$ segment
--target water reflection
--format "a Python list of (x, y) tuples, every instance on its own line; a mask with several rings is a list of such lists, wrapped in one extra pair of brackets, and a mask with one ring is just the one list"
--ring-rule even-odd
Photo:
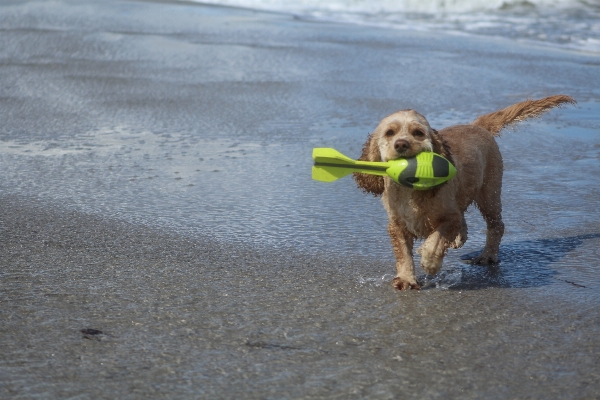
[[(600, 233), (566, 237), (520, 241), (501, 246), (499, 255), (500, 261), (498, 265), (486, 267), (467, 264), (447, 268), (434, 277), (429, 276), (421, 277), (424, 289), (438, 288), (458, 290), (474, 290), (494, 287), (527, 288), (545, 286), (555, 283), (559, 272), (553, 265), (561, 260), (568, 254), (584, 244), (585, 240), (600, 238)], [(460, 259), (467, 262), (480, 254), (481, 250), (462, 255)], [(580, 287), (585, 287), (585, 284), (564, 280), (564, 282)]]

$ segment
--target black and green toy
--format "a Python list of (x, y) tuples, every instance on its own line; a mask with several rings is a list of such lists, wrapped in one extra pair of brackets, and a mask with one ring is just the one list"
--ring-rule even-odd
[(312, 178), (318, 181), (331, 182), (355, 172), (381, 176), (388, 176), (394, 181), (403, 186), (418, 190), (426, 190), (436, 187), (453, 178), (456, 174), (456, 169), (447, 159), (438, 154), (431, 152), (422, 152), (413, 157), (396, 159), (385, 162), (356, 161), (331, 148), (314, 148), (312, 156), (315, 164), (312, 168)]

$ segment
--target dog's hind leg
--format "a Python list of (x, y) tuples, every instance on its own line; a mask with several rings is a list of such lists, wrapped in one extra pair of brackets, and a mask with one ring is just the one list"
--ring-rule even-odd
[(484, 219), (486, 220), (487, 228), (486, 244), (484, 250), (479, 256), (472, 260), (473, 265), (474, 264), (486, 265), (498, 263), (498, 257), (499, 247), (504, 231), (504, 224), (501, 219), (501, 215), (495, 216), (484, 215)]
[(504, 232), (504, 225), (501, 214), (502, 208), (500, 196), (500, 185), (487, 185), (482, 191), (476, 201), (478, 207), (487, 225), (486, 243), (483, 252), (471, 262), (477, 264), (483, 265), (494, 264), (498, 262), (498, 255), (500, 243)]

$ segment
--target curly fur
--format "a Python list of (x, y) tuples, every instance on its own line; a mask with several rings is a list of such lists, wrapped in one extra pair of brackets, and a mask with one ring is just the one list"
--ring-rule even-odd
[(396, 276), (392, 284), (399, 290), (420, 289), (415, 274), (413, 260), (413, 246), (415, 239), (426, 238), (418, 252), (421, 256), (421, 267), (430, 275), (436, 274), (442, 266), (443, 258), (449, 248), (460, 248), (467, 240), (467, 226), (463, 214), (472, 203), (478, 207), (487, 225), (486, 244), (482, 253), (471, 262), (484, 265), (498, 262), (499, 246), (504, 230), (501, 213), (502, 158), (494, 137), (506, 126), (530, 118), (536, 117), (548, 110), (566, 103), (576, 103), (570, 96), (558, 95), (536, 100), (528, 100), (479, 117), (471, 125), (457, 125), (437, 131), (431, 128), (425, 117), (413, 110), (401, 110), (383, 119), (364, 144), (360, 160), (371, 161), (385, 161), (401, 157), (411, 157), (423, 151), (433, 151), (449, 159), (457, 168), (457, 175), (442, 186), (429, 191), (415, 191), (395, 183), (390, 178), (355, 173), (354, 178), (359, 188), (365, 192), (381, 197), (389, 218), (388, 230), (396, 259)]

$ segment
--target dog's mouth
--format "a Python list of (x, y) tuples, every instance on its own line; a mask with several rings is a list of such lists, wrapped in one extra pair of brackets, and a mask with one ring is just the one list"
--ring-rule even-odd
[(415, 156), (424, 150), (414, 151), (411, 150), (413, 149), (406, 149), (408, 150), (400, 151), (395, 151), (395, 155), (394, 157), (390, 157), (389, 161), (403, 158), (410, 158)]

